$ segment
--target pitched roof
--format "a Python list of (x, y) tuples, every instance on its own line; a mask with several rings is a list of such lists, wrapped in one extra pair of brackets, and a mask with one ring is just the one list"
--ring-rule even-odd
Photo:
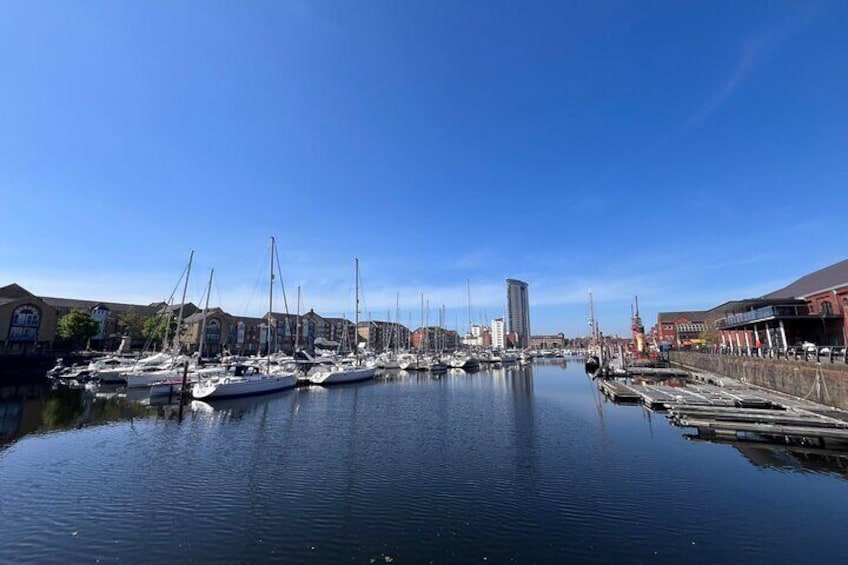
[(844, 260), (804, 276), (798, 279), (785, 287), (771, 293), (765, 295), (764, 298), (794, 298), (807, 296), (822, 291), (841, 286), (848, 285), (848, 259)]
[[(184, 318), (184, 322), (189, 324), (198, 322), (202, 322), (204, 315), (202, 310), (190, 315)], [(218, 316), (229, 316), (229, 314), (225, 312), (219, 307), (211, 308), (206, 312), (207, 320), (213, 317)]]
[(41, 297), (44, 302), (56, 308), (82, 309), (89, 310), (101, 306), (113, 312), (125, 312), (133, 307), (139, 315), (152, 315), (157, 313), (157, 309), (149, 306), (88, 300), (51, 297)]
[(672, 322), (680, 318), (684, 318), (692, 322), (703, 322), (708, 311), (680, 311), (678, 312), (658, 312), (658, 322), (660, 323), (667, 322), (665, 323)]
[(0, 288), (0, 298), (16, 299), (35, 296), (34, 295), (22, 287), (15, 283), (13, 283), (6, 286)]
[(352, 325), (354, 323), (345, 318), (333, 317), (324, 317), (324, 320), (333, 324), (341, 322), (346, 322)]
[(712, 319), (723, 317), (729, 314), (733, 314), (755, 309), (765, 306), (776, 305), (789, 305), (799, 303), (803, 304), (804, 300), (799, 300), (788, 298), (753, 298), (751, 299), (745, 299), (729, 301), (714, 307), (706, 312), (707, 318)]

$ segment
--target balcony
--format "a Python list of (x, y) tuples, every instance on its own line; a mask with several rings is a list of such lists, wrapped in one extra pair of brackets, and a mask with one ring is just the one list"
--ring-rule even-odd
[(716, 329), (725, 329), (773, 320), (788, 319), (806, 319), (810, 320), (819, 319), (832, 319), (839, 318), (841, 315), (834, 313), (816, 314), (810, 312), (810, 307), (806, 304), (799, 304), (797, 305), (774, 305), (766, 306), (745, 312), (728, 316), (715, 322)]

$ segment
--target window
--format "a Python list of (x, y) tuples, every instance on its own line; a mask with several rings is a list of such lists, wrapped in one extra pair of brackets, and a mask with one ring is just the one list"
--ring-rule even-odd
[(820, 311), (822, 315), (831, 315), (833, 314), (833, 310), (831, 302), (827, 301), (823, 301), (820, 305)]
[(38, 327), (40, 324), (40, 312), (33, 306), (26, 305), (17, 308), (13, 314), (12, 325), (15, 326)]
[(8, 336), (8, 341), (29, 342), (33, 342), (37, 341), (38, 331), (40, 324), (40, 310), (36, 307), (32, 305), (25, 305), (17, 307), (13, 313)]
[(216, 344), (220, 343), (222, 330), (220, 321), (216, 319), (211, 319), (207, 322), (206, 333), (206, 342), (210, 344)]

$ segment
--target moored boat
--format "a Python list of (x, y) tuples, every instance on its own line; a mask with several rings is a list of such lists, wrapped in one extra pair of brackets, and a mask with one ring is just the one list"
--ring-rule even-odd
[(337, 365), (331, 368), (319, 369), (308, 375), (309, 382), (313, 384), (324, 385), (332, 385), (359, 382), (372, 379), (376, 373), (376, 367), (359, 367), (355, 366), (347, 367)]
[(196, 399), (210, 400), (264, 394), (290, 389), (295, 387), (297, 381), (296, 376), (292, 373), (263, 374), (258, 372), (256, 368), (242, 365), (234, 366), (233, 375), (219, 376), (203, 379), (193, 385), (192, 390), (192, 396)]

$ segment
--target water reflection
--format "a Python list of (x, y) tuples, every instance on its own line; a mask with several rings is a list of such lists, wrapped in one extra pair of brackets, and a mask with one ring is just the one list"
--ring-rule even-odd
[(102, 393), (83, 388), (63, 388), (51, 389), (48, 385), (35, 385), (0, 388), (0, 447), (5, 446), (28, 434), (64, 430), (125, 420), (150, 415), (151, 411), (139, 403), (128, 400), (124, 395), (114, 391)]
[[(274, 411), (288, 414), (285, 423), (288, 430), (303, 408), (324, 422), (332, 422), (332, 433), (338, 433), (347, 440), (343, 459), (349, 467), (356, 467), (351, 455), (360, 443), (368, 443), (368, 433), (360, 421), (364, 412), (375, 409), (370, 389), (391, 386), (411, 387), (410, 395), (420, 395), (427, 409), (446, 415), (445, 421), (427, 424), (445, 434), (451, 433), (450, 415), (463, 403), (451, 396), (476, 391), (501, 390), (500, 401), (492, 405), (488, 416), (510, 426), (511, 431), (505, 439), (515, 448), (513, 465), (516, 471), (531, 474), (538, 472), (538, 437), (540, 433), (536, 404), (538, 396), (551, 397), (551, 390), (567, 394), (568, 402), (563, 409), (570, 411), (579, 406), (582, 414), (592, 414), (598, 425), (600, 446), (608, 446), (612, 440), (611, 431), (607, 429), (608, 410), (615, 410), (614, 419), (638, 412), (649, 439), (665, 435), (670, 425), (665, 418), (639, 406), (615, 406), (599, 392), (593, 382), (569, 366), (565, 359), (537, 359), (534, 363), (492, 367), (471, 373), (455, 369), (439, 376), (426, 372), (388, 371), (375, 381), (331, 388), (316, 387), (276, 393), (271, 395), (207, 402), (191, 401), (184, 411), (191, 419), (223, 424), (248, 420), (259, 414), (261, 424)], [(141, 418), (168, 420), (178, 420), (179, 410), (174, 398), (161, 397), (159, 406), (150, 406), (145, 390), (127, 392), (120, 388), (52, 390), (41, 384), (0, 388), (0, 449), (27, 435), (92, 426)], [(751, 465), (793, 472), (817, 472), (848, 478), (848, 453), (732, 440), (705, 439), (684, 434), (685, 438), (694, 441), (730, 445)], [(542, 392), (536, 392), (535, 375), (541, 371), (548, 381)], [(393, 416), (391, 407), (383, 416), (383, 422), (390, 422)], [(309, 433), (330, 433), (319, 429)]]
[[(845, 456), (826, 452), (737, 443), (728, 446), (681, 441), (679, 429), (640, 407), (605, 404), (578, 364), (567, 368), (553, 360), (475, 372), (452, 372), (438, 379), (426, 373), (394, 373), (373, 382), (333, 388), (303, 388), (267, 396), (188, 404), (183, 421), (175, 421), (176, 404), (154, 409), (129, 402), (116, 390), (109, 399), (84, 391), (46, 394), (33, 391), (25, 402), (41, 402), (33, 430), (64, 429), (143, 415), (146, 419), (20, 441), (0, 455), (0, 508), (16, 529), (0, 529), (0, 562), (77, 562), (82, 560), (252, 562), (386, 562), (385, 555), (397, 562), (518, 562), (531, 563), (649, 561), (673, 562), (820, 561), (829, 539), (837, 539), (844, 499)], [(21, 435), (21, 406), (5, 411), (16, 435)], [(791, 526), (806, 547), (781, 534)], [(750, 509), (769, 507), (769, 521)], [(815, 508), (798, 521), (798, 507)]]
[(728, 445), (734, 448), (752, 465), (761, 468), (770, 468), (785, 471), (807, 473), (815, 473), (835, 475), (843, 479), (848, 479), (848, 453), (829, 450), (803, 447), (751, 442), (747, 443), (729, 440), (725, 441), (718, 439), (704, 439), (696, 435), (684, 435), (688, 440)]

